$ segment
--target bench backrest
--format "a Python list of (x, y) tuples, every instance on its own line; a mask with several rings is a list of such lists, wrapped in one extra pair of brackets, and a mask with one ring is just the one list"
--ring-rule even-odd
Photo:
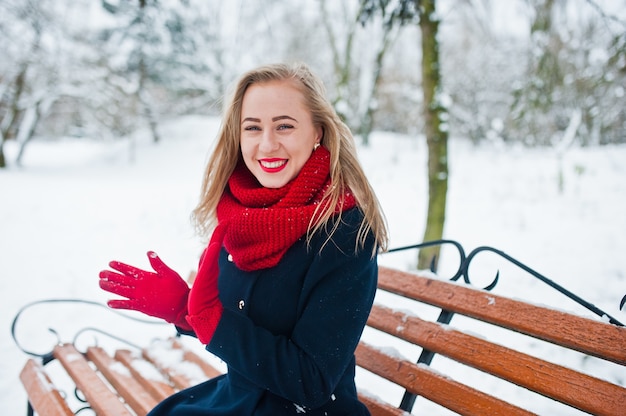
[[(464, 285), (406, 272), (379, 267), (379, 291), (387, 292), (408, 302), (398, 310), (399, 300), (391, 300), (393, 307), (375, 304), (367, 325), (409, 345), (415, 345), (468, 367), (479, 370), (471, 375), (469, 381), (457, 381), (449, 374), (441, 373), (447, 366), (429, 367), (406, 358), (403, 354), (383, 346), (374, 347), (368, 343), (365, 335), (356, 352), (357, 364), (366, 370), (403, 387), (408, 393), (403, 401), (405, 410), (409, 410), (413, 402), (406, 397), (422, 397), (460, 414), (533, 414), (523, 408), (531, 399), (521, 399), (525, 403), (513, 405), (509, 399), (494, 397), (476, 388), (482, 384), (489, 390), (490, 376), (483, 377), (481, 373), (492, 375), (557, 402), (594, 414), (622, 414), (626, 408), (626, 388), (553, 362), (561, 354), (576, 351), (614, 364), (623, 384), (626, 361), (626, 328), (523, 302)], [(479, 336), (471, 331), (463, 331), (414, 315), (418, 304), (432, 305), (448, 313), (454, 313), (494, 325), (496, 339), (487, 340), (482, 329)], [(531, 344), (545, 341), (556, 346), (550, 359), (542, 359), (505, 345), (507, 338), (524, 334), (532, 338)], [(368, 391), (360, 396), (372, 410), (373, 415), (403, 414), (398, 403), (387, 404)], [(395, 346), (401, 343), (390, 341)], [(463, 318), (454, 318), (460, 322)]]

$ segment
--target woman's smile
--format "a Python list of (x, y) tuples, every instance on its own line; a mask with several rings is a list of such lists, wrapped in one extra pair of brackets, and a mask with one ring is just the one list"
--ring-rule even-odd
[(269, 173), (274, 173), (282, 171), (286, 166), (289, 160), (278, 158), (266, 158), (258, 160), (263, 171)]

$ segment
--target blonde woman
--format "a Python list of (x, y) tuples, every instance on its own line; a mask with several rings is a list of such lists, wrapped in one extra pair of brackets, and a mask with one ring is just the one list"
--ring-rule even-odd
[(211, 238), (200, 260), (197, 277), (190, 290), (178, 274), (167, 267), (153, 252), (147, 253), (154, 272), (146, 271), (115, 261), (100, 276), (100, 287), (124, 298), (109, 301), (110, 307), (137, 310), (175, 324), (180, 333), (194, 336), (229, 366), (227, 374), (182, 391), (160, 403), (149, 415), (321, 415), (369, 415), (367, 408), (358, 401), (354, 381), (355, 363), (354, 352), (369, 314), (376, 289), (377, 253), (387, 248), (387, 231), (382, 211), (358, 161), (353, 136), (331, 107), (320, 80), (304, 64), (263, 66), (243, 74), (225, 111), (215, 149), (205, 171), (200, 201), (192, 216), (201, 234)]

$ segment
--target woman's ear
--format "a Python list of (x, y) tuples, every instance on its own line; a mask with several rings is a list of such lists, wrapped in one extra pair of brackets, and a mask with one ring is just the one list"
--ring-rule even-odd
[(319, 125), (316, 130), (316, 143), (320, 145), (324, 135), (324, 130), (322, 126), (320, 125)]

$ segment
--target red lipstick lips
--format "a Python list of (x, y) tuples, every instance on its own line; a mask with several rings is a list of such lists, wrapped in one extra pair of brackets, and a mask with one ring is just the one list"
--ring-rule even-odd
[(275, 173), (279, 172), (283, 170), (287, 164), (288, 160), (279, 158), (268, 158), (264, 159), (260, 159), (259, 164), (261, 168), (264, 172), (271, 173)]

